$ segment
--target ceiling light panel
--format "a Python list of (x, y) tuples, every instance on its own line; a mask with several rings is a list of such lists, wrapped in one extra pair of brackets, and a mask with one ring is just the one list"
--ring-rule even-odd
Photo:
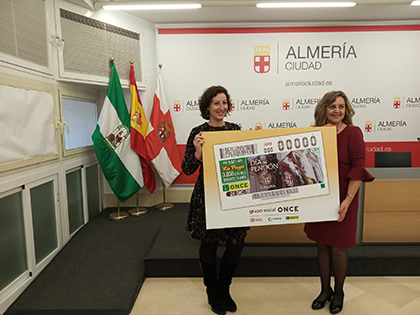
[(261, 8), (306, 8), (327, 7), (353, 7), (357, 4), (354, 2), (279, 2), (277, 3), (257, 3), (256, 7)]
[(185, 9), (196, 9), (201, 8), (201, 4), (166, 4), (146, 5), (138, 4), (112, 5), (106, 4), (108, 5), (103, 5), (102, 9), (109, 10), (164, 10)]

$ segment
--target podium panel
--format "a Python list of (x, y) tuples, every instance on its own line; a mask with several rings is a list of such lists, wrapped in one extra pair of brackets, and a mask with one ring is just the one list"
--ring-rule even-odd
[(363, 233), (362, 242), (366, 243), (371, 242), (420, 242), (420, 231), (419, 227), (420, 217), (420, 180), (414, 179), (376, 179), (375, 181), (365, 184), (365, 197), (363, 221)]

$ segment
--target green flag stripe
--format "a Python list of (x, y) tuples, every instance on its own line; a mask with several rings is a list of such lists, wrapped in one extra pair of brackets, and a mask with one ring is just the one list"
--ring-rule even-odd
[(123, 109), (115, 104), (117, 104), (126, 106), (124, 95), (120, 84), (120, 80), (117, 72), (114, 65), (112, 68), (107, 95), (108, 98), (115, 109), (121, 122), (130, 129), (130, 117), (127, 108)]
[(104, 141), (104, 138), (100, 131), (99, 125), (98, 124), (92, 136), (92, 139), (94, 143), (94, 149), (104, 175), (110, 187), (121, 202), (123, 202), (130, 198), (134, 193), (138, 191), (141, 187), (123, 164), (119, 157), (115, 152), (111, 151)]

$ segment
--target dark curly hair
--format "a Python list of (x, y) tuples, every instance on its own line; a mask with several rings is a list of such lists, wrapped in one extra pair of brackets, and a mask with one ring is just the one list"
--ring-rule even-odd
[(315, 121), (316, 126), (323, 126), (327, 124), (326, 108), (333, 103), (334, 103), (338, 96), (344, 98), (346, 108), (345, 109), (345, 115), (343, 121), (346, 125), (353, 126), (352, 117), (354, 116), (355, 112), (350, 103), (347, 97), (344, 92), (340, 91), (331, 91), (326, 93), (318, 103), (315, 109), (314, 115)]
[(223, 92), (226, 96), (228, 105), (227, 116), (231, 111), (231, 103), (230, 96), (227, 90), (227, 89), (222, 86), (218, 85), (220, 86), (212, 86), (206, 89), (200, 97), (199, 100), (199, 107), (201, 114), (202, 117), (207, 120), (211, 118), (210, 117), (208, 109), (212, 101), (215, 96)]

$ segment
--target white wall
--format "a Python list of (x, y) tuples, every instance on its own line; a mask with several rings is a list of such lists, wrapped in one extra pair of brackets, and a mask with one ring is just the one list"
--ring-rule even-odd
[[(31, 238), (32, 232), (31, 221), (26, 219), (25, 232), (27, 236), (28, 270), (0, 292), (0, 314), (5, 311), (51, 260), (73, 235), (69, 235), (68, 223), (66, 187), (66, 172), (71, 169), (83, 167), (97, 163), (96, 158), (92, 150), (69, 157), (62, 157), (60, 134), (56, 129), (56, 152), (46, 157), (37, 157), (0, 165), (0, 195), (4, 196), (20, 187), (32, 184), (42, 178), (55, 178), (58, 196), (57, 217), (58, 248), (46, 259), (40, 264), (34, 264), (33, 246)], [(53, 96), (54, 108), (54, 115), (57, 119), (60, 115), (59, 98), (59, 91), (71, 89), (78, 96), (91, 94), (95, 99), (99, 94), (99, 104), (101, 104), (106, 93), (106, 85), (93, 83), (61, 81), (58, 75), (57, 49), (51, 43), (49, 47), (50, 67), (45, 71), (33, 70), (29, 64), (16, 58), (10, 58), (6, 55), (0, 55), (0, 84), (5, 85), (40, 91), (45, 91)], [(143, 39), (142, 46), (142, 54), (144, 82), (144, 88), (139, 92), (147, 116), (150, 116), (158, 69), (156, 58), (156, 30), (153, 24), (129, 14), (118, 12), (107, 12), (101, 10), (89, 13), (91, 17), (113, 25), (133, 31), (141, 34)], [(55, 34), (55, 26), (54, 5), (62, 3), (86, 12), (89, 10), (58, 0), (46, 0), (47, 16), (47, 34)], [(30, 218), (31, 209), (29, 203), (24, 203), (24, 216)], [(129, 99), (129, 87), (125, 86), (124, 91), (128, 101)], [(106, 186), (103, 190), (107, 194), (110, 189)]]

